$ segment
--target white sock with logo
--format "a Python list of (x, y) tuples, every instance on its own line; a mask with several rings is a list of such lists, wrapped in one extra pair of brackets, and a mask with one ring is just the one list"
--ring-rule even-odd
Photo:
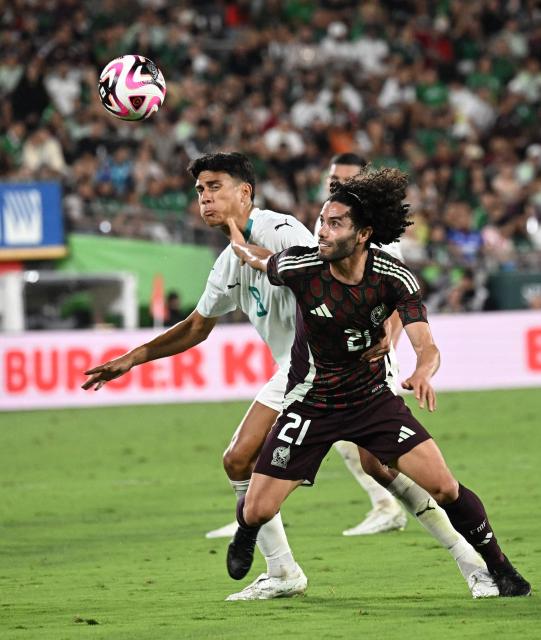
[(388, 490), (381, 485), (363, 470), (359, 456), (358, 446), (353, 443), (345, 441), (334, 442), (334, 447), (342, 457), (348, 469), (363, 489), (367, 492), (373, 507), (375, 507), (379, 504), (384, 503), (394, 503), (395, 500)]
[[(291, 552), (287, 539), (280, 513), (277, 513), (271, 520), (261, 527), (257, 537), (257, 545), (266, 560), (267, 566), (267, 574), (271, 577), (279, 577), (283, 578), (297, 573), (297, 565)], [(238, 498), (246, 494), (249, 484), (249, 480), (237, 481), (229, 480)]]
[(486, 569), (486, 565), (479, 554), (475, 550), (452, 526), (446, 513), (427, 492), (406, 476), (400, 473), (388, 487), (389, 491), (393, 494), (418, 521), (455, 559), (462, 574), (465, 579), (474, 571), (480, 568)]

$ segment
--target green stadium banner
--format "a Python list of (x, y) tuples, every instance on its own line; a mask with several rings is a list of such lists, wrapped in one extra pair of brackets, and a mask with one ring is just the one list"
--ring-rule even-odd
[(504, 272), (491, 275), (488, 282), (488, 286), (490, 294), (491, 307), (495, 309), (506, 310), (516, 310), (529, 308), (529, 303), (532, 299), (541, 296), (541, 272)]
[(131, 272), (138, 278), (138, 298), (140, 306), (150, 304), (152, 284), (154, 276), (161, 274), (164, 280), (166, 293), (174, 289), (181, 297), (183, 307), (194, 307), (204, 289), (208, 275), (216, 257), (213, 250), (205, 246), (160, 244), (142, 240), (102, 237), (80, 234), (71, 234), (68, 238), (69, 256), (58, 263), (58, 269), (66, 271), (84, 273)]

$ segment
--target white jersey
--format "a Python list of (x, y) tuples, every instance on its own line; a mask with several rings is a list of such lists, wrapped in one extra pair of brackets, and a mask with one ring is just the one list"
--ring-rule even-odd
[[(379, 249), (389, 254), (393, 257), (404, 263), (404, 258), (400, 246), (400, 240), (389, 244), (380, 246), (372, 244), (372, 248)], [(319, 232), (321, 225), (320, 219), (318, 218), (315, 225), (314, 230), (314, 237), (317, 241)]]
[[(293, 294), (289, 288), (271, 285), (264, 273), (255, 270), (246, 264), (242, 266), (230, 245), (219, 255), (210, 273), (205, 290), (196, 307), (197, 311), (204, 317), (215, 317), (223, 315), (238, 308), (243, 311), (271, 350), (273, 356), (279, 367), (288, 369), (290, 360), (290, 352), (295, 333), (296, 302)], [(315, 238), (304, 225), (292, 216), (268, 210), (254, 208), (251, 212), (244, 234), (246, 241), (266, 248), (273, 252), (278, 252), (293, 246), (316, 246)]]

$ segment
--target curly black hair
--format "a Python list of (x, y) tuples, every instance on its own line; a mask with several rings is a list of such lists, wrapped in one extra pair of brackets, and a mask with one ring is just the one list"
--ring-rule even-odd
[(190, 162), (187, 169), (196, 181), (200, 173), (204, 171), (223, 172), (243, 182), (247, 182), (251, 188), (251, 199), (254, 200), (255, 190), (255, 174), (254, 169), (249, 159), (244, 155), (238, 152), (224, 153), (218, 152), (204, 155)]
[(379, 246), (397, 241), (407, 227), (414, 223), (408, 220), (409, 204), (403, 203), (408, 182), (408, 176), (396, 168), (383, 168), (375, 170), (367, 169), (357, 176), (348, 179), (342, 183), (334, 180), (330, 186), (329, 202), (339, 202), (349, 207), (349, 214), (356, 229), (371, 227), (373, 231), (369, 241)]

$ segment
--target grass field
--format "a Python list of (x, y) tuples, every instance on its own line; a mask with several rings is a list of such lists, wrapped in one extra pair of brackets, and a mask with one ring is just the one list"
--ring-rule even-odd
[[(537, 462), (541, 445), (539, 390), (441, 395), (438, 413), (422, 418), (439, 443), (456, 475), (482, 496), (503, 548), (534, 586), (533, 598), (473, 601), (452, 559), (411, 520), (405, 531), (364, 538), (344, 538), (340, 531), (358, 522), (370, 505), (334, 451), (323, 465), (315, 488), (298, 490), (287, 502), (282, 512), (294, 553), (310, 579), (307, 597), (261, 602), (223, 602), (226, 596), (248, 582), (234, 583), (225, 572), (225, 540), (207, 541), (203, 532), (232, 520), (234, 498), (221, 468), (221, 453), (247, 405), (243, 403), (26, 412), (0, 414), (1, 549), (0, 566), (0, 639), (104, 639), (125, 640), (308, 638), (397, 638), (442, 639), (491, 637), (525, 639), (541, 638), (541, 607), (537, 590), (541, 582), (541, 486)], [(263, 570), (263, 562), (258, 558), (249, 580)]]

